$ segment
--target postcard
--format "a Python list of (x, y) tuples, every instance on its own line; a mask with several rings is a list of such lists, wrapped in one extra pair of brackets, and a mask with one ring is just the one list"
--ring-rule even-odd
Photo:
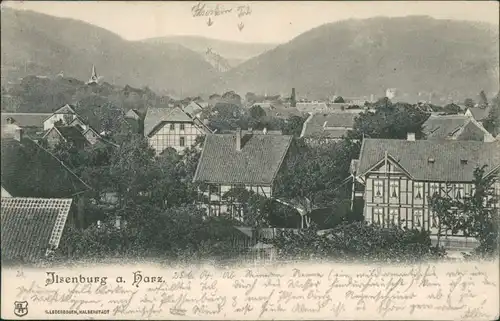
[(496, 2), (272, 1), (164, 1), (83, 1), (6, 1), (1, 3), (1, 317), (12, 320), (102, 319), (125, 320), (489, 320), (499, 318), (500, 131), (499, 44), (499, 11)]

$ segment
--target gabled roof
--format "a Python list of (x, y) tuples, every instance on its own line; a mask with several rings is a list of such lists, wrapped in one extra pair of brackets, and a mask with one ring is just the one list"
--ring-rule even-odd
[[(413, 179), (427, 181), (456, 182), (472, 182), (474, 169), (478, 166), (488, 165), (485, 171), (490, 172), (500, 166), (500, 142), (490, 142), (442, 140), (419, 140), (413, 141), (390, 139), (364, 139), (361, 148), (358, 169), (358, 174), (362, 176), (374, 166), (385, 158), (385, 153), (399, 164)], [(433, 162), (428, 161), (433, 158)]]
[(193, 116), (202, 111), (203, 109), (203, 107), (198, 103), (194, 101), (192, 101), (182, 110), (187, 113)]
[(1, 233), (2, 259), (20, 259), (31, 261), (46, 255), (48, 250), (52, 250), (58, 247), (71, 206), (72, 199), (54, 199), (32, 198), (9, 198), (1, 198)]
[(15, 197), (69, 198), (91, 188), (78, 177), (58, 159), (52, 154), (30, 139), (26, 139), (21, 143), (14, 139), (2, 139), (1, 144), (1, 185)]
[(46, 137), (51, 131), (55, 131), (67, 142), (73, 143), (77, 146), (85, 145), (89, 142), (88, 141), (81, 131), (76, 127), (74, 126), (54, 126), (46, 133), (44, 137)]
[(431, 115), (423, 125), (423, 131), (426, 135), (427, 139), (448, 139), (471, 140), (484, 140), (491, 141), (494, 139), (491, 135), (480, 123), (470, 116), (464, 115)]
[(335, 139), (340, 138), (348, 132), (348, 130), (352, 129), (354, 125), (355, 119), (358, 115), (357, 113), (345, 112), (338, 112), (334, 113), (317, 113), (310, 115), (308, 119), (304, 123), (301, 137), (310, 138), (328, 138)]
[(292, 136), (284, 135), (242, 135), (241, 151), (236, 150), (236, 134), (211, 134), (206, 136), (202, 152), (195, 175), (193, 180), (201, 182), (227, 184), (270, 185), (272, 184), (292, 141)]
[(139, 111), (135, 109), (131, 109), (125, 114), (125, 118), (131, 118), (136, 120), (140, 120), (142, 117)]
[(76, 114), (75, 110), (74, 109), (71, 105), (67, 104), (63, 106), (55, 111), (53, 114)]
[(170, 108), (151, 108), (151, 107), (147, 109), (146, 115), (144, 121), (144, 135), (149, 136), (152, 132), (155, 129), (161, 124), (165, 122), (193, 122), (192, 118), (178, 107)]
[(489, 106), (485, 108), (477, 107), (468, 108), (467, 111), (469, 113), (473, 116), (475, 120), (480, 121), (484, 120), (488, 115), (491, 108), (490, 106)]
[(2, 126), (8, 123), (11, 118), (15, 124), (21, 127), (39, 127), (43, 128), (44, 119), (45, 120), (53, 114), (45, 113), (7, 113), (1, 112), (1, 124)]

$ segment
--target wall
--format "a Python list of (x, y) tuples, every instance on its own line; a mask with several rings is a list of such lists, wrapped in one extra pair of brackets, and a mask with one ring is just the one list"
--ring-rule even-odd
[[(204, 132), (192, 123), (187, 122), (177, 123), (173, 123), (167, 122), (153, 136), (149, 138), (149, 143), (156, 151), (158, 155), (167, 148), (169, 147), (174, 149), (179, 152), (182, 152), (184, 149), (194, 145), (197, 136), (204, 135)], [(184, 139), (184, 146), (181, 146), (181, 137), (185, 138)], [(184, 129), (182, 131), (181, 128), (182, 123), (184, 125)], [(174, 125), (174, 129), (170, 129), (172, 124)]]

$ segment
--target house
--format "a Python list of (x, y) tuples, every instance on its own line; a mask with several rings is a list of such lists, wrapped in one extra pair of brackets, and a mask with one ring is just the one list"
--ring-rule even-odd
[(353, 129), (354, 123), (358, 113), (352, 112), (337, 112), (335, 113), (315, 113), (310, 115), (303, 125), (303, 128), (300, 137), (305, 139), (309, 143), (315, 142), (340, 140), (348, 131)]
[(130, 109), (125, 115), (125, 119), (127, 123), (131, 125), (133, 131), (142, 135), (144, 135), (144, 114), (138, 110), (136, 109)]
[(272, 102), (259, 102), (252, 104), (250, 108), (257, 106), (261, 107), (265, 112), (267, 117), (279, 118), (284, 119), (288, 119), (293, 116), (301, 117), (305, 114), (297, 109), (299, 108), (284, 105), (284, 104), (278, 101)]
[(490, 106), (484, 108), (480, 107), (473, 107), (467, 108), (466, 112), (465, 113), (466, 116), (470, 116), (474, 118), (474, 119), (478, 121), (482, 121), (487, 118), (491, 108)]
[(296, 107), (299, 112), (306, 113), (313, 113), (326, 112), (330, 109), (326, 103), (322, 102), (296, 102)]
[[(438, 232), (439, 220), (429, 209), (429, 200), (436, 193), (458, 199), (471, 194), (473, 187), (473, 171), (478, 166), (487, 165), (487, 176), (499, 171), (500, 165), (500, 142), (487, 143), (475, 141), (441, 140), (415, 140), (410, 136), (410, 140), (380, 139), (363, 139), (359, 159), (352, 162), (351, 171), (357, 185), (352, 192), (353, 201), (364, 199), (363, 214), (366, 222), (383, 226), (399, 225), (404, 228), (430, 230), (432, 240), (436, 238)], [(448, 230), (442, 232), (450, 248), (469, 248), (477, 245), (476, 240), (459, 235), (448, 235)], [(500, 200), (500, 182), (496, 181), (493, 190), (498, 200)], [(495, 205), (500, 209), (500, 202)]]
[(427, 139), (434, 140), (471, 140), (489, 142), (496, 140), (479, 122), (472, 117), (464, 115), (432, 115), (423, 123), (423, 131)]
[(14, 124), (23, 129), (24, 133), (32, 138), (36, 138), (43, 135), (44, 127), (44, 120), (53, 115), (49, 113), (7, 113), (1, 112), (1, 125), (3, 126), (7, 124)]
[(3, 262), (11, 260), (34, 261), (44, 257), (54, 250), (58, 248), (72, 205), (73, 200), (70, 198), (40, 198), (10, 197), (4, 198), (2, 195), (1, 204), (1, 228), (2, 260)]
[(179, 152), (194, 145), (198, 136), (203, 136), (212, 132), (201, 120), (188, 114), (178, 107), (173, 108), (148, 108), (144, 121), (144, 134), (148, 139), (151, 146), (155, 149), (157, 154), (161, 153), (167, 148), (172, 148)]
[(89, 140), (84, 135), (77, 127), (73, 126), (58, 126), (56, 125), (47, 131), (43, 138), (48, 144), (52, 148), (60, 143), (69, 143), (79, 149), (82, 149), (90, 144)]
[(243, 188), (256, 193), (265, 197), (271, 197), (273, 193), (274, 182), (291, 145), (292, 136), (284, 135), (258, 135), (238, 130), (233, 134), (210, 134), (206, 136), (203, 149), (200, 158), (193, 180), (194, 182), (201, 183), (204, 187), (200, 191), (200, 205), (207, 209), (208, 215), (217, 215), (228, 213), (237, 219), (241, 219), (241, 207), (233, 197), (227, 197), (226, 193), (235, 188)]
[(83, 208), (86, 201), (85, 192), (92, 189), (76, 175), (62, 162), (47, 150), (37, 143), (29, 138), (23, 136), (21, 130), (20, 135), (11, 138), (7, 135), (2, 135), (1, 146), (1, 175), (2, 197), (10, 195), (15, 198), (21, 197), (28, 198), (61, 198), (72, 199), (75, 206), (74, 210), (70, 212), (71, 219), (78, 226), (85, 226), (87, 223), (84, 215)]
[(78, 117), (77, 113), (75, 111), (73, 106), (66, 104), (57, 110), (49, 116), (43, 121), (43, 126), (44, 130), (48, 130), (53, 127), (57, 123), (64, 126), (68, 126), (72, 123), (74, 119)]

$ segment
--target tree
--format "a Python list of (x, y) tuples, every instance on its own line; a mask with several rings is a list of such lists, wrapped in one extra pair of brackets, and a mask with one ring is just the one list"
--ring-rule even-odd
[(464, 100), (464, 105), (468, 108), (473, 108), (475, 104), (473, 100), (470, 98), (468, 98)]
[(484, 108), (486, 108), (488, 105), (488, 100), (486, 95), (484, 91), (481, 91), (479, 95), (479, 107)]
[(492, 104), (489, 106), (491, 107), (487, 116), (485, 120), (483, 120), (483, 125), (492, 135), (496, 136), (500, 134), (500, 99), (498, 93), (497, 96), (492, 99)]
[(447, 232), (449, 230), (453, 235), (460, 231), (466, 236), (476, 237), (480, 244), (476, 252), (481, 255), (494, 253), (497, 249), (498, 241), (498, 226), (499, 222), (498, 209), (494, 208), (495, 197), (493, 189), (493, 185), (497, 177), (495, 173), (491, 173), (487, 176), (486, 166), (478, 167), (474, 170), (473, 188), (473, 192), (471, 196), (466, 196), (462, 201), (436, 195), (432, 197), (430, 202), (431, 210), (439, 217), (439, 232), (443, 229)]
[(347, 136), (352, 139), (362, 139), (363, 137), (376, 138), (399, 139), (407, 139), (407, 133), (415, 133), (417, 138), (423, 137), (422, 126), (429, 116), (429, 113), (423, 111), (410, 104), (398, 103), (393, 105), (390, 101), (380, 100), (376, 105), (375, 112), (369, 111), (362, 112), (355, 120), (353, 130), (349, 131)]
[(246, 102), (251, 104), (252, 103), (256, 101), (257, 97), (257, 95), (256, 94), (251, 92), (247, 92), (245, 96), (245, 98)]
[(334, 103), (343, 103), (345, 102), (343, 98), (340, 96), (339, 96), (334, 99)]
[(254, 105), (256, 106), (252, 106), (249, 110), (249, 113), (251, 117), (258, 120), (266, 116), (266, 112), (265, 111), (261, 106), (257, 105)]
[(307, 117), (293, 116), (289, 118), (284, 122), (282, 130), (284, 135), (292, 135), (298, 138), (301, 134), (304, 122), (306, 121)]
[(459, 106), (455, 104), (452, 103), (448, 104), (443, 107), (443, 111), (447, 113), (448, 114), (458, 114), (462, 111), (461, 110), (460, 106)]
[(355, 158), (359, 152), (359, 146), (351, 141), (347, 140), (329, 143), (315, 147), (306, 146), (302, 141), (295, 139), (290, 156), (285, 160), (284, 165), (277, 179), (275, 198), (284, 204), (296, 209), (301, 214), (303, 227), (308, 227), (311, 222), (310, 213), (316, 209), (332, 207), (346, 196), (341, 188), (349, 174), (349, 168), (351, 159)]

